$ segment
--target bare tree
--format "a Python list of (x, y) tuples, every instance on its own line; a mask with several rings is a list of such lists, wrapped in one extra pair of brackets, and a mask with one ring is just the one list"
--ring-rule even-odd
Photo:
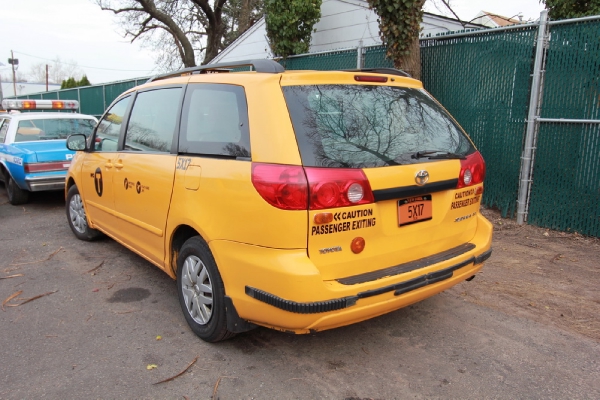
[[(12, 82), (13, 80), (12, 72), (8, 71), (1, 71), (1, 75), (0, 75), (2, 83), (3, 82)], [(20, 71), (16, 71), (15, 74), (16, 82), (27, 82), (28, 80), (26, 76)]]
[(449, 13), (465, 28), (468, 23), (473, 21), (465, 21), (461, 20), (455, 12), (452, 7), (451, 0), (429, 0), (429, 4), (433, 6), (440, 14), (445, 15)]
[(190, 67), (197, 65), (197, 58), (204, 53), (203, 64), (207, 63), (216, 56), (221, 48), (223, 36), (226, 30), (223, 20), (223, 9), (227, 0), (214, 0), (211, 7), (208, 0), (95, 0), (102, 10), (111, 11), (120, 17), (119, 23), (125, 30), (125, 37), (130, 37), (132, 42), (138, 39), (159, 52), (158, 65), (165, 69), (175, 69), (181, 66)]
[(58, 55), (53, 61), (46, 63), (41, 62), (34, 64), (31, 66), (27, 75), (32, 82), (46, 82), (46, 65), (48, 65), (48, 82), (60, 84), (62, 81), (72, 77), (78, 80), (82, 78), (85, 73), (78, 65), (75, 61), (71, 60), (63, 62)]
[(263, 14), (264, 10), (264, 0), (228, 0), (224, 7), (224, 20), (227, 26), (227, 29), (225, 34), (223, 43), (225, 47), (235, 40), (240, 35), (253, 25)]

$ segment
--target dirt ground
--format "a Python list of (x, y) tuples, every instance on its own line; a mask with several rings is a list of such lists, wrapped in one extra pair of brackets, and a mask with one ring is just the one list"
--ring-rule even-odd
[(518, 225), (515, 220), (505, 219), (496, 210), (484, 209), (483, 214), (494, 224), (493, 254), (476, 278), (477, 285), (457, 286), (451, 290), (457, 290), (467, 301), (506, 312), (511, 309), (518, 315), (546, 324), (551, 324), (566, 330), (578, 333), (596, 340), (600, 340), (600, 291), (598, 285), (600, 281), (600, 238), (587, 237), (574, 233), (565, 233), (528, 225)]

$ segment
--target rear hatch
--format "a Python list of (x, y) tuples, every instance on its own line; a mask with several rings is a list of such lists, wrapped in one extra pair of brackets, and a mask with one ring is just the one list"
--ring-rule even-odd
[(326, 280), (358, 277), (354, 283), (368, 280), (368, 273), (396, 266), (407, 265), (408, 270), (450, 259), (473, 249), (474, 245), (469, 243), (477, 229), (476, 215), (483, 188), (484, 166), (483, 160), (461, 128), (435, 100), (413, 79), (392, 77), (365, 74), (358, 77), (374, 77), (372, 82), (364, 84), (364, 79), (355, 79), (353, 73), (346, 73), (348, 82), (299, 84), (299, 78), (291, 85), (283, 85), (283, 90), (290, 113), (309, 186), (308, 255)]

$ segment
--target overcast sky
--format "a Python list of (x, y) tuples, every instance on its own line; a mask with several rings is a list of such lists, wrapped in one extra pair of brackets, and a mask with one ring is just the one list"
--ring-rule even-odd
[[(156, 73), (152, 52), (124, 38), (113, 14), (107, 11), (103, 11), (91, 0), (0, 0), (0, 64), (0, 74), (4, 76), (12, 74), (7, 62), (11, 55), (10, 50), (19, 61), (19, 71), (28, 74), (32, 65), (39, 63), (50, 63), (59, 56), (62, 62), (76, 62), (93, 84), (143, 77)], [(462, 20), (470, 20), (481, 10), (487, 11), (509, 17), (522, 13), (524, 19), (537, 19), (543, 7), (538, 0), (450, 0), (453, 9)], [(446, 9), (439, 10), (428, 0), (425, 11), (450, 16)]]

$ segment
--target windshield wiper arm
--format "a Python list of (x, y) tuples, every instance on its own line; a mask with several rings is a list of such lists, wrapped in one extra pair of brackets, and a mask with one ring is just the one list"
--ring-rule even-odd
[(434, 155), (427, 157), (430, 159), (458, 159), (462, 160), (466, 159), (466, 156), (454, 153), (448, 152), (441, 152), (440, 154)]
[(427, 151), (418, 151), (412, 154), (411, 157), (411, 158), (416, 159), (422, 158), (431, 155), (429, 154), (434, 154), (439, 152), (436, 150), (429, 150)]
[(466, 157), (462, 155), (450, 152), (443, 151), (439, 150), (429, 150), (425, 151), (418, 151), (412, 154), (410, 158), (417, 159), (426, 157), (430, 159), (465, 159)]

